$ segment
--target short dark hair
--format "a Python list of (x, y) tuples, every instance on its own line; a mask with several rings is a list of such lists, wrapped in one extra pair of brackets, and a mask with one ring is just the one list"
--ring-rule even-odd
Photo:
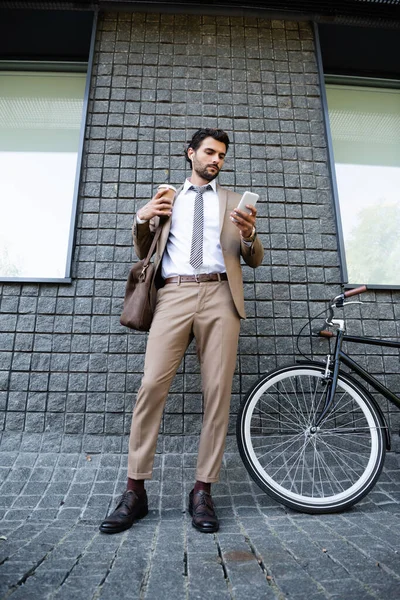
[(193, 135), (191, 140), (187, 142), (187, 147), (185, 150), (185, 156), (187, 161), (192, 164), (188, 156), (188, 149), (191, 148), (194, 150), (197, 150), (205, 138), (209, 137), (213, 137), (212, 138), (225, 144), (227, 153), (230, 141), (228, 136), (226, 132), (220, 129), (207, 128), (203, 128), (196, 131)]

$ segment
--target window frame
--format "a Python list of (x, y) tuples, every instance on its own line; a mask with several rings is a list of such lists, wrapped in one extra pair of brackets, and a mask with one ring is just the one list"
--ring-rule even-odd
[[(333, 148), (326, 89), (325, 84), (350, 85), (356, 87), (358, 86), (363, 87), (368, 86), (376, 88), (396, 89), (400, 89), (400, 80), (394, 79), (345, 75), (325, 74), (323, 69), (322, 56), (317, 23), (314, 22), (314, 30), (317, 64), (320, 87), (324, 126), (327, 143), (327, 150), (328, 166), (331, 180), (334, 209), (338, 243), (338, 249), (340, 264), (341, 282), (345, 289), (351, 289), (366, 284), (362, 281), (358, 282), (349, 282), (346, 257), (346, 252), (342, 224), (340, 204)], [(396, 284), (368, 284), (368, 289), (378, 289), (395, 290), (400, 289), (400, 285)]]
[(85, 134), (87, 122), (90, 89), (94, 58), (95, 44), (97, 25), (97, 10), (93, 15), (89, 54), (87, 63), (78, 62), (54, 61), (30, 61), (8, 60), (0, 61), (0, 70), (21, 71), (36, 71), (81, 72), (86, 69), (86, 78), (82, 109), (82, 115), (80, 127), (75, 177), (71, 208), (71, 215), (64, 277), (57, 278), (45, 277), (7, 277), (0, 275), (0, 283), (72, 283), (72, 259), (76, 241), (78, 210), (78, 200), (82, 169)]

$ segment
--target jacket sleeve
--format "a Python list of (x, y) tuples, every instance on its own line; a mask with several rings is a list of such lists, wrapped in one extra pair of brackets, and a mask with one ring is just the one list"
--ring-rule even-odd
[(154, 237), (154, 235), (159, 223), (159, 219), (157, 216), (149, 221), (142, 224), (138, 224), (135, 216), (132, 230), (133, 238), (134, 249), (136, 254), (139, 259), (144, 259), (147, 255)]
[(248, 246), (241, 241), (240, 246), (240, 252), (246, 264), (253, 268), (259, 267), (262, 262), (264, 254), (264, 249), (258, 235), (257, 235), (251, 246)]
[(241, 198), (241, 195), (232, 191), (228, 190), (228, 201), (225, 214), (226, 231), (231, 231), (237, 241), (240, 254), (247, 265), (253, 268), (259, 267), (262, 262), (264, 254), (264, 248), (257, 234), (253, 242), (250, 246), (245, 244), (242, 240), (237, 228), (229, 229), (232, 228), (232, 224), (230, 220), (230, 212), (238, 205)]

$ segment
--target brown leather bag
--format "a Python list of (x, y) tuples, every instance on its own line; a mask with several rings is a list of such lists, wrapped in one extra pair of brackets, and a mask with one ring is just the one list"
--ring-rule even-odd
[(156, 246), (162, 227), (158, 227), (155, 234), (148, 253), (145, 259), (139, 261), (133, 265), (128, 276), (125, 293), (123, 311), (120, 318), (120, 323), (125, 326), (138, 331), (149, 331), (152, 321), (156, 302), (155, 271), (154, 264), (150, 260)]

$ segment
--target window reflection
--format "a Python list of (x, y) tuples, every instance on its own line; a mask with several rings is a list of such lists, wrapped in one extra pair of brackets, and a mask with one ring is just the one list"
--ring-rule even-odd
[(400, 256), (400, 91), (395, 89), (388, 89), (339, 85), (327, 85), (328, 106), (335, 161), (335, 165), (349, 284), (400, 285), (400, 271), (398, 267)]
[(86, 75), (82, 73), (54, 73), (2, 72), (0, 78), (0, 277), (37, 278), (65, 278), (80, 131)]

